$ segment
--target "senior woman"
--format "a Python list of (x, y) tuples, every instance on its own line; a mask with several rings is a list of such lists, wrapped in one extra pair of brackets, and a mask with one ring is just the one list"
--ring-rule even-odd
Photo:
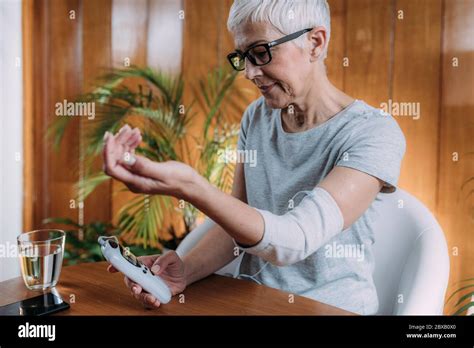
[[(133, 151), (141, 141), (140, 132), (125, 125), (117, 135), (107, 133), (105, 137), (104, 158), (106, 173), (123, 182), (134, 192), (170, 195), (190, 202), (215, 222), (195, 247), (181, 259), (175, 252), (144, 257), (143, 261), (168, 283), (174, 295), (183, 291), (186, 286), (213, 273), (233, 260), (236, 246), (245, 253), (240, 266), (240, 272), (265, 285), (304, 296), (361, 314), (375, 314), (379, 305), (372, 275), (375, 264), (371, 246), (374, 242), (373, 219), (376, 212), (374, 203), (378, 195), (393, 192), (396, 188), (405, 147), (405, 139), (395, 120), (389, 115), (347, 95), (332, 85), (326, 74), (325, 63), (330, 35), (330, 14), (326, 0), (248, 0), (236, 0), (229, 11), (228, 28), (234, 36), (236, 51), (229, 54), (228, 59), (233, 68), (240, 71), (261, 90), (262, 96), (251, 104), (243, 115), (238, 143), (238, 150), (257, 151), (257, 165), (236, 163), (232, 195), (225, 194), (212, 185), (187, 164), (172, 161), (157, 163), (136, 155)], [(148, 306), (160, 306), (159, 302), (137, 284), (124, 279), (134, 296)]]

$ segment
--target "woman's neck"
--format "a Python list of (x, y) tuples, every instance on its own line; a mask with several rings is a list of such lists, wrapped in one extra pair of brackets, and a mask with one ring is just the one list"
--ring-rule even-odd
[(312, 85), (306, 94), (291, 104), (286, 108), (282, 110), (282, 120), (283, 128), (288, 132), (299, 132), (307, 130), (317, 126), (325, 122), (352, 103), (354, 99), (336, 88), (324, 75), (320, 80)]

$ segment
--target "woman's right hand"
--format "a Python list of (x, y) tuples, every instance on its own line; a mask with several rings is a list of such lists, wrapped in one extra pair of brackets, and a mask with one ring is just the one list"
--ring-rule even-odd
[[(166, 282), (173, 296), (184, 291), (186, 283), (184, 267), (184, 263), (175, 251), (169, 251), (161, 255), (154, 255), (138, 257), (138, 260), (144, 264), (156, 275)], [(142, 289), (142, 287), (125, 276), (124, 279), (126, 285), (130, 290), (133, 296), (144, 304), (147, 308), (159, 307), (161, 303), (152, 295)], [(112, 273), (119, 272), (110, 264), (107, 270)]]

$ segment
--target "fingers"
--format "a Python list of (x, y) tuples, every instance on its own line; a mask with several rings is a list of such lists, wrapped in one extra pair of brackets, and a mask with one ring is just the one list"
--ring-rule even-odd
[(138, 131), (138, 137), (135, 143), (134, 143), (130, 146), (134, 149), (141, 143), (143, 139), (141, 134), (139, 130)]
[(117, 273), (118, 271), (116, 268), (111, 265), (109, 265), (107, 269), (108, 272), (113, 273)]
[(109, 135), (104, 136), (104, 145), (103, 154), (104, 166), (106, 170), (113, 168), (115, 165), (113, 157), (113, 148), (114, 150), (113, 144), (114, 140), (114, 136), (109, 133)]
[(107, 143), (110, 137), (113, 141), (112, 143), (120, 146), (124, 146), (122, 150), (128, 151), (133, 150), (139, 145), (142, 140), (141, 134), (139, 129), (134, 127), (133, 131), (128, 124), (122, 127), (116, 135), (114, 135), (107, 131), (104, 135), (104, 148)]
[(116, 143), (123, 146), (125, 151), (129, 151), (134, 150), (137, 145), (141, 142), (141, 137), (140, 130), (137, 128), (131, 129), (129, 125), (124, 125), (116, 136)]
[(130, 290), (132, 295), (137, 299), (139, 299), (139, 297), (142, 293), (143, 290), (141, 286), (138, 284), (134, 282), (127, 277), (125, 275), (124, 280), (125, 284), (129, 290)]
[(145, 256), (139, 256), (137, 259), (142, 263), (149, 268), (151, 268), (156, 260), (156, 259), (160, 257), (162, 255), (149, 255)]
[(103, 138), (103, 142), (105, 143), (109, 136), (113, 136), (112, 135), (109, 131), (106, 131)]
[(121, 165), (121, 160), (116, 158), (117, 154), (114, 152), (117, 151), (116, 147), (114, 143), (114, 136), (108, 136), (105, 142), (103, 156), (104, 154), (104, 172), (108, 175), (126, 184), (130, 184), (139, 187), (143, 184), (139, 177), (136, 176), (128, 170)]
[(126, 184), (131, 184), (135, 185), (140, 186), (140, 181), (129, 171), (125, 168), (119, 163), (117, 163), (112, 160), (110, 155), (106, 155), (105, 173), (110, 176)]
[[(104, 171), (110, 175), (107, 171), (114, 173), (114, 169), (119, 164), (132, 165), (135, 159), (132, 155), (135, 149), (140, 143), (142, 139), (140, 131), (138, 128), (131, 129), (129, 125), (124, 125), (115, 136), (108, 132), (105, 133), (104, 138), (103, 161), (104, 159)], [(116, 174), (125, 174), (123, 171)], [(117, 177), (120, 181), (122, 179)]]
[(142, 291), (142, 289), (140, 285), (134, 282), (127, 277), (125, 275), (124, 280), (125, 284), (134, 295), (137, 294), (137, 295), (141, 293)]
[(104, 149), (105, 154), (108, 161), (106, 164), (109, 165), (113, 162), (112, 164), (116, 165), (123, 155), (124, 152), (129, 151), (129, 147), (125, 144), (133, 133), (129, 125), (124, 125), (119, 131), (116, 135), (108, 136), (105, 142)]
[(107, 168), (108, 153), (109, 147), (108, 149), (109, 140), (114, 136), (109, 132), (107, 131), (104, 136), (103, 151), (102, 150), (103, 166), (103, 171), (106, 172)]
[(118, 144), (125, 144), (127, 140), (128, 140), (132, 133), (132, 131), (131, 127), (127, 124), (124, 126), (123, 126), (115, 136), (115, 139)]
[[(132, 280), (125, 276), (124, 278), (124, 282), (134, 298), (139, 301), (147, 308), (156, 308), (161, 305), (160, 301), (152, 295), (145, 291), (143, 289), (140, 285), (132, 281)], [(140, 261), (149, 267), (152, 265), (154, 260), (160, 256), (154, 255), (149, 256), (139, 257)], [(110, 265), (106, 268), (108, 272), (115, 273), (119, 271), (111, 265)]]
[(169, 265), (174, 263), (179, 260), (179, 257), (175, 251), (169, 251), (165, 253), (164, 253), (161, 257), (157, 258), (150, 270), (156, 275), (158, 275), (162, 273)]
[(167, 183), (171, 180), (173, 173), (173, 167), (168, 163), (156, 163), (142, 156), (136, 156), (133, 152), (142, 140), (140, 132), (137, 128), (132, 130), (127, 124), (116, 135), (108, 134), (104, 135), (104, 148), (103, 152), (104, 166), (103, 171), (108, 175), (122, 182), (134, 193), (161, 193), (170, 186)]
[(139, 296), (138, 300), (142, 302), (145, 306), (159, 307), (160, 306), (160, 302), (152, 295), (148, 293), (144, 292), (142, 292)]
[(134, 128), (131, 133), (129, 137), (125, 142), (126, 147), (131, 151), (132, 151), (140, 144), (141, 140), (141, 136), (140, 131), (138, 128)]
[(126, 285), (130, 290), (133, 297), (137, 300), (143, 303), (145, 306), (158, 307), (160, 306), (160, 302), (152, 295), (144, 291), (140, 285), (132, 281), (127, 277), (124, 277), (124, 281)]

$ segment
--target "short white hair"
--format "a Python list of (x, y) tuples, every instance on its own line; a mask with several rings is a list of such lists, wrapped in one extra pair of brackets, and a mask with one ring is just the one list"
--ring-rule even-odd
[[(230, 32), (234, 32), (238, 26), (248, 23), (263, 22), (267, 22), (284, 35), (288, 35), (307, 28), (313, 28), (317, 26), (322, 26), (326, 28), (326, 46), (323, 53), (323, 59), (327, 58), (327, 51), (330, 38), (331, 27), (330, 26), (330, 9), (327, 0), (235, 0), (230, 10), (227, 23), (227, 27)], [(299, 47), (303, 48), (305, 44), (305, 36), (302, 36), (294, 41)]]

